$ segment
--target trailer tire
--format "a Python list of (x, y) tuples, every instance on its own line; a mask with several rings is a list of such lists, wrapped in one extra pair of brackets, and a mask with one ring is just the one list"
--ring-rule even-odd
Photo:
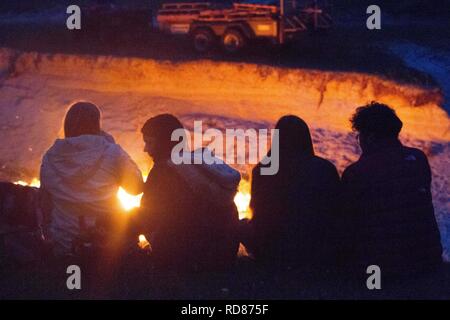
[(215, 36), (213, 32), (209, 29), (205, 28), (197, 28), (199, 29), (195, 29), (192, 33), (192, 38), (193, 44), (195, 51), (199, 52), (200, 53), (205, 53), (209, 52), (212, 48), (214, 44), (215, 40)]
[(242, 32), (238, 30), (233, 28), (234, 29), (230, 29), (226, 30), (222, 37), (222, 45), (224, 49), (227, 53), (234, 54), (238, 53), (239, 52), (246, 46), (247, 40), (243, 33)]

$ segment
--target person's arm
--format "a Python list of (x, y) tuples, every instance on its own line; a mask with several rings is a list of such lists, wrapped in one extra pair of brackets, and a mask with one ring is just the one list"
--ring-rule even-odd
[(432, 173), (427, 156), (422, 151), (418, 150), (418, 156), (421, 161), (422, 166), (420, 171), (422, 175), (423, 173), (424, 180), (426, 184), (427, 189), (431, 192)]
[(341, 212), (337, 219), (336, 230), (336, 242), (339, 243), (338, 248), (338, 263), (342, 266), (347, 266), (349, 262), (353, 261), (354, 257), (355, 244), (360, 242), (360, 237), (361, 227), (358, 221), (361, 219), (361, 211), (360, 206), (362, 194), (359, 191), (358, 184), (354, 175), (352, 167), (349, 167), (344, 170), (341, 181), (341, 192), (340, 196), (341, 200)]
[(158, 168), (151, 171), (146, 183), (146, 186), (139, 210), (137, 215), (141, 225), (145, 227), (149, 231), (153, 232), (159, 230), (165, 226), (175, 226), (182, 223), (182, 214), (186, 209), (188, 198), (192, 197), (192, 193), (188, 191), (183, 183), (173, 171)]
[[(120, 186), (126, 190), (128, 194), (137, 195), (143, 192), (143, 180), (142, 175), (137, 165), (125, 151), (118, 145), (118, 166), (119, 180)], [(114, 137), (110, 134), (103, 130), (102, 129), (98, 135), (104, 136), (110, 143), (115, 143)]]
[(338, 173), (334, 165), (329, 164), (327, 168), (323, 170), (326, 172), (324, 184), (325, 184), (325, 188), (324, 192), (323, 197), (320, 204), (321, 205), (325, 206), (327, 212), (331, 213), (334, 215), (340, 212), (341, 185), (341, 181)]
[(119, 165), (119, 183), (122, 188), (128, 193), (133, 195), (137, 195), (143, 192), (144, 184), (142, 174), (135, 162), (131, 158), (120, 146)]
[(355, 187), (352, 181), (351, 173), (351, 169), (348, 168), (343, 171), (341, 182), (341, 200), (342, 210), (341, 212), (343, 216), (347, 216), (355, 211), (354, 204), (355, 201), (360, 200), (355, 198)]
[(53, 207), (53, 205), (51, 195), (45, 188), (44, 186), (41, 186), (39, 190), (39, 194), (38, 198), (39, 202), (39, 207), (42, 213), (42, 223), (43, 225), (47, 225), (50, 223), (51, 219), (51, 214)]
[(44, 185), (41, 185), (38, 192), (38, 206), (37, 215), (38, 225), (45, 243), (51, 244), (51, 238), (48, 231), (52, 218), (53, 202), (51, 194), (47, 190)]
[(252, 211), (253, 215), (252, 220), (248, 221), (249, 220), (240, 221), (239, 226), (239, 239), (246, 247), (250, 251), (257, 254), (260, 247), (259, 241), (261, 237), (261, 231), (259, 226), (265, 222), (261, 222), (261, 220), (264, 220), (264, 210), (265, 210), (263, 201), (264, 197), (263, 193), (261, 189), (261, 178), (259, 169), (261, 165), (257, 165), (252, 171), (251, 182), (251, 196), (250, 207)]
[(52, 211), (53, 209), (53, 204), (52, 197), (50, 193), (46, 187), (46, 182), (44, 178), (43, 171), (46, 170), (45, 161), (45, 155), (41, 162), (40, 173), (39, 179), (41, 184), (38, 193), (38, 204), (40, 215), (39, 219), (39, 223), (44, 227), (50, 224)]

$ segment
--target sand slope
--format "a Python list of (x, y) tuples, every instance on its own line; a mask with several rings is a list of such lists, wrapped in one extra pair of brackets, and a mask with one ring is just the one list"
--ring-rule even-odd
[(270, 67), (253, 64), (201, 61), (178, 63), (130, 58), (118, 58), (103, 56), (49, 55), (31, 52), (25, 53), (3, 48), (0, 53), (0, 178), (11, 180), (23, 179), (28, 180), (38, 176), (41, 156), (61, 132), (62, 120), (67, 107), (72, 102), (80, 99), (92, 101), (100, 106), (103, 112), (103, 125), (133, 157), (144, 171), (148, 171), (148, 160), (144, 153), (139, 129), (148, 117), (163, 112), (170, 112), (179, 116), (190, 129), (194, 120), (206, 120), (207, 127), (228, 128), (256, 128), (271, 127), (278, 118), (285, 114), (296, 114), (305, 119), (311, 126), (317, 153), (333, 161), (341, 172), (351, 162), (357, 159), (359, 150), (350, 131), (348, 120), (356, 106), (375, 100), (387, 103), (394, 107), (405, 124), (401, 139), (408, 144), (423, 149), (429, 156), (434, 175), (433, 190), (436, 210), (447, 255), (450, 253), (450, 207), (449, 200), (450, 122), (446, 112), (442, 109), (443, 99), (439, 91), (404, 85), (366, 74), (316, 71)]

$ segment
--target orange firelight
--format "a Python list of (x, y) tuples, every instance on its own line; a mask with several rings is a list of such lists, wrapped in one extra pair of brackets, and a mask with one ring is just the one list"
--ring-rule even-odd
[[(238, 210), (239, 214), (239, 219), (252, 219), (252, 214), (251, 210), (249, 206), (251, 197), (250, 192), (250, 185), (249, 181), (242, 179), (239, 184), (238, 191), (234, 198), (234, 202)], [(131, 195), (126, 192), (121, 186), (117, 191), (117, 196), (120, 202), (124, 212), (129, 212), (135, 208), (140, 207), (141, 200), (143, 195), (142, 193), (138, 195)], [(29, 186), (39, 188), (40, 186), (40, 182), (37, 178), (33, 178), (31, 182), (28, 182), (20, 180), (13, 183), (15, 184), (25, 186)]]
[(147, 249), (151, 250), (151, 246), (149, 242), (146, 238), (145, 235), (141, 234), (138, 237), (138, 246), (143, 250), (147, 250)]
[(242, 179), (239, 184), (238, 191), (235, 196), (234, 198), (234, 202), (238, 210), (239, 214), (239, 218), (240, 220), (245, 219), (251, 219), (253, 215), (250, 206), (251, 195), (250, 192), (250, 182), (246, 180)]

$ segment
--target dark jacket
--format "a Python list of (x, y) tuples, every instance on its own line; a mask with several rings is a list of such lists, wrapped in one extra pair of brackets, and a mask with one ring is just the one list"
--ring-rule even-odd
[(157, 163), (151, 171), (146, 182), (141, 208), (141, 215), (148, 230), (152, 232), (151, 244), (153, 249), (153, 255), (159, 267), (165, 269), (175, 269), (183, 271), (210, 270), (219, 270), (228, 268), (234, 261), (238, 247), (238, 242), (236, 231), (238, 220), (238, 215), (233, 199), (240, 177), (239, 173), (229, 167), (224, 169), (235, 171), (222, 173), (224, 166), (215, 171), (212, 166), (204, 165), (178, 165), (169, 164), (170, 160), (166, 163)]
[(358, 161), (347, 168), (343, 174), (342, 179), (345, 197), (345, 219), (343, 224), (347, 226), (347, 250), (349, 267), (361, 268), (365, 271), (368, 265), (374, 264), (380, 266), (383, 273), (402, 273), (418, 270), (440, 263), (442, 250), (439, 232), (435, 218), (430, 188), (431, 182), (431, 171), (425, 154), (420, 150), (403, 146), (398, 140), (382, 142), (370, 152), (364, 153)]
[(254, 215), (251, 225), (254, 233), (246, 244), (263, 264), (279, 267), (295, 265), (309, 267), (328, 264), (333, 258), (335, 251), (332, 245), (335, 231), (335, 213), (337, 206), (339, 183), (339, 176), (334, 166), (331, 162), (313, 155), (312, 147), (310, 152), (290, 159), (281, 158), (279, 171), (276, 175), (270, 176), (260, 175), (261, 163), (254, 168), (252, 176), (252, 192), (251, 205)]

